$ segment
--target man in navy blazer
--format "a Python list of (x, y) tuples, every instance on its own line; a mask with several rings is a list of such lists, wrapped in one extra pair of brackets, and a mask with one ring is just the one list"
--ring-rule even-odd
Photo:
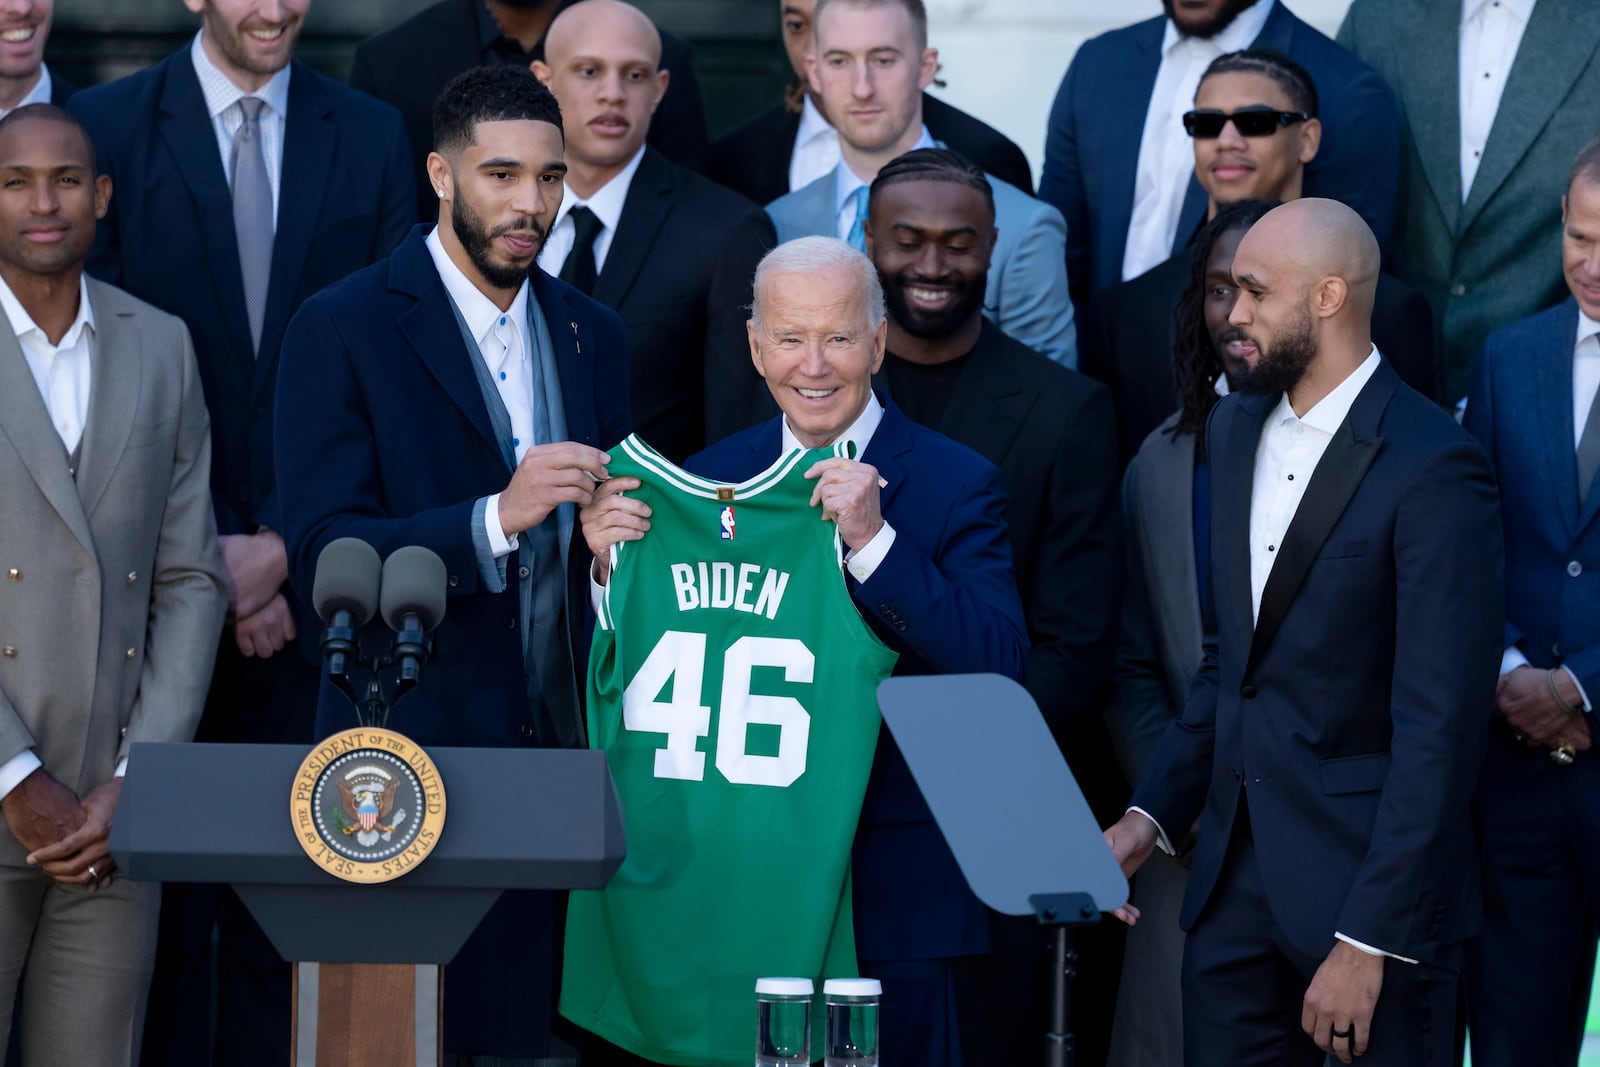
[[(583, 743), (575, 687), (581, 677), (587, 556), (574, 538), (576, 511), (605, 474), (602, 448), (630, 432), (625, 337), (616, 314), (534, 266), (563, 192), (563, 143), (559, 108), (547, 89), (523, 67), (499, 66), (470, 69), (441, 93), (428, 174), (442, 210), (432, 233), (419, 226), (390, 257), (317, 294), (297, 314), (285, 338), (276, 449), (291, 581), (308, 594), (321, 550), (337, 537), (360, 537), (384, 556), (405, 545), (423, 545), (440, 555), (448, 572), (448, 609), (420, 684), (392, 713), (388, 724), (425, 746), (569, 746)], [(527, 1060), (547, 1055), (553, 996), (553, 893), (517, 891), (504, 894), (449, 968), (444, 1010), (444, 1048), (451, 1053)], [(348, 701), (326, 684), (318, 708), (319, 734), (354, 724)]]
[(1600, 915), (1600, 869), (1595, 862), (1600, 836), (1595, 800), (1600, 794), (1600, 760), (1592, 749), (1593, 701), (1600, 693), (1600, 494), (1594, 487), (1600, 456), (1600, 417), (1595, 414), (1600, 372), (1600, 144), (1597, 140), (1578, 155), (1563, 202), (1563, 269), (1572, 299), (1490, 335), (1477, 365), (1463, 424), (1483, 443), (1500, 478), (1505, 529), (1507, 620), (1496, 711), (1479, 799), (1484, 848), (1503, 896), (1469, 955), (1467, 988), (1473, 1061), (1482, 1064), (1562, 1063), (1569, 995), (1593, 949), (1593, 918)]
[[(213, 435), (212, 498), (230, 591), (230, 619), (219, 652), (200, 740), (310, 744), (318, 673), (295, 647), (296, 635), (316, 630), (314, 618), (288, 586), (272, 460), (273, 401), (283, 332), (293, 313), (310, 294), (389, 253), (415, 221), (414, 193), (399, 114), (290, 58), (310, 0), (284, 0), (272, 20), (241, 5), (188, 0), (203, 26), (192, 42), (147, 70), (74, 95), (69, 107), (95, 139), (101, 168), (119, 189), (88, 258), (89, 272), (184, 320), (193, 339)], [(170, 885), (164, 895), (161, 940), (147, 1028), (146, 1060), (177, 1065), (208, 1062), (212, 914), (219, 925), (217, 1058), (233, 1064), (278, 1063), (287, 1055), (290, 972), (227, 887)]]
[[(1039, 196), (1066, 216), (1068, 268), (1072, 297), (1081, 313), (1094, 294), (1145, 271), (1185, 245), (1206, 215), (1207, 195), (1193, 176), (1187, 149), (1179, 144), (1181, 115), (1193, 106), (1189, 96), (1153, 99), (1157, 86), (1189, 85), (1175, 71), (1180, 64), (1204, 65), (1213, 56), (1245, 48), (1272, 49), (1288, 55), (1309, 72), (1321, 98), (1322, 148), (1305, 170), (1305, 195), (1339, 199), (1358, 211), (1385, 246), (1394, 220), (1400, 129), (1396, 104), (1390, 88), (1378, 74), (1290, 12), (1280, 0), (1209, 0), (1204, 10), (1176, 10), (1175, 0), (1162, 0), (1166, 14), (1092, 38), (1078, 49), (1061, 83), (1049, 119)], [(1161, 235), (1167, 249), (1125, 272), (1125, 252), (1135, 213), (1136, 184), (1151, 162), (1140, 159), (1143, 145), (1151, 142), (1153, 130), (1140, 137), (1150, 114), (1158, 114), (1175, 147), (1163, 170), (1149, 176), (1162, 183), (1187, 181), (1174, 233)]]
[[(783, 414), (717, 444), (687, 461), (686, 470), (721, 481), (745, 481), (794, 447), (821, 447), (843, 438), (857, 444), (860, 461), (830, 460), (814, 468), (824, 517), (835, 521), (845, 548), (846, 583), (869, 625), (899, 656), (895, 674), (996, 672), (1021, 680), (1029, 645), (1004, 521), (1005, 495), (997, 470), (977, 454), (913, 422), (871, 390), (871, 376), (884, 360), (887, 329), (882, 289), (872, 262), (832, 237), (807, 237), (779, 246), (758, 267), (749, 333), (752, 358)], [(882, 1033), (904, 1062), (943, 1067), (962, 1064), (953, 990), (961, 958), (989, 951), (988, 913), (968, 889), (897, 747), (886, 730), (880, 736), (853, 850), (855, 939), (862, 973), (883, 979)], [(592, 549), (643, 536), (650, 526), (641, 503), (618, 493), (638, 483), (621, 477), (597, 493), (597, 502), (582, 518)]]
[(1209, 421), (1212, 610), (1205, 626), (1202, 662), (1181, 718), (1171, 724), (1149, 761), (1128, 813), (1106, 835), (1129, 874), (1161, 843), (1168, 852), (1199, 818), (1196, 849), (1180, 920), (1188, 932), (1182, 975), (1186, 1067), (1323, 1064), (1329, 1052), (1345, 1063), (1441, 1067), (1454, 1061), (1453, 1025), (1463, 944), (1480, 920), (1479, 879), (1469, 805), (1483, 757), (1503, 620), (1502, 553), (1497, 494), (1483, 451), (1442, 411), (1403, 383), (1371, 344), (1370, 323), (1379, 264), (1378, 244), (1357, 214), (1331, 199), (1301, 199), (1272, 210), (1243, 237), (1232, 266), (1240, 291), (1229, 320), (1245, 335), (1237, 393), (1218, 402)]

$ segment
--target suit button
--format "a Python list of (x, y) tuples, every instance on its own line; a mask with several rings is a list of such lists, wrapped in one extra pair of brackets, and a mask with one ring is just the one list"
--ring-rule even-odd
[(1449, 290), (1451, 296), (1459, 297), (1465, 295), (1467, 291), (1467, 287), (1461, 283), (1454, 283)]
[(534, 730), (532, 725), (528, 723), (524, 723), (521, 728), (521, 735), (524, 740), (532, 740), (534, 736)]
[(459, 586), (459, 579), (456, 575), (452, 574), (448, 576), (447, 583), (450, 588), (455, 588)]
[(1568, 575), (1574, 578), (1580, 576), (1583, 572), (1583, 565), (1578, 561), (1574, 560), (1569, 562), (1566, 568)]
[(1554, 657), (1559, 660), (1561, 656), (1561, 647), (1559, 642), (1552, 644), (1551, 651)]
[(131, 586), (135, 584), (138, 580), (138, 573), (135, 571), (130, 571), (126, 577), (126, 583)]
[(119, 729), (119, 739), (125, 739), (127, 732), (127, 728), (128, 727), (124, 726)]
[(907, 625), (904, 620), (897, 618), (894, 623), (895, 628), (899, 631), (904, 631), (907, 629)]
[(518, 569), (518, 576), (522, 579), (527, 579), (530, 575), (530, 569), (526, 566), (520, 566)]
[(9, 659), (17, 658), (17, 649), (12, 646), (6, 646), (2, 649), (0, 649), (0, 656)]
[(136, 655), (136, 648), (130, 648), (125, 651), (125, 659), (130, 661), (134, 659)]
[(1252, 684), (1244, 684), (1240, 690), (1240, 696), (1245, 699), (1254, 699), (1258, 694), (1258, 688)]
[(513, 616), (508, 615), (504, 617), (504, 625), (508, 630), (517, 628), (517, 619)]
[(16, 583), (22, 579), (22, 571), (18, 568), (13, 567), (8, 569), (7, 574), (7, 579)]

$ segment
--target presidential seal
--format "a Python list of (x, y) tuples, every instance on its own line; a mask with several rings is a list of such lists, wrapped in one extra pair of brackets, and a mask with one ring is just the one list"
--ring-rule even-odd
[(297, 771), (291, 795), (291, 818), (295, 837), (309, 857), (325, 870), (344, 881), (372, 884), (396, 879), (424, 860), (436, 845), (445, 820), (446, 796), (434, 763), (421, 748), (404, 736), (381, 727), (362, 727), (333, 735), (314, 747)]

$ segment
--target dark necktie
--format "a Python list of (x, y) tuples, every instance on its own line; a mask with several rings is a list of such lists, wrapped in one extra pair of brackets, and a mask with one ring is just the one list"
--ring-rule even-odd
[(593, 245), (596, 238), (604, 229), (604, 223), (585, 206), (577, 206), (570, 211), (569, 216), (575, 227), (574, 243), (559, 274), (560, 279), (574, 286), (586, 294), (592, 294), (597, 277), (597, 271)]
[(261, 141), (260, 115), (265, 102), (258, 98), (246, 96), (237, 101), (244, 120), (234, 136), (232, 167), (232, 203), (247, 314), (254, 353), (259, 351), (269, 284), (274, 238), (273, 201), (265, 154)]
[(1576, 450), (1579, 507), (1583, 506), (1594, 482), (1597, 471), (1600, 467), (1600, 390), (1596, 391), (1595, 400), (1591, 404), (1586, 422)]

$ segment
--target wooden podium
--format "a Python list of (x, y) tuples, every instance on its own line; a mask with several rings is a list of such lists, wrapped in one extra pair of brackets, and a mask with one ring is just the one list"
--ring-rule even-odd
[(622, 811), (603, 752), (582, 750), (441, 748), (429, 752), (449, 795), (448, 817), (432, 855), (395, 881), (366, 886), (339, 880), (310, 859), (296, 839), (290, 816), (291, 787), (307, 749), (293, 745), (134, 744), (109, 848), (126, 877), (148, 881), (228, 883), (232, 885), (279, 953), (295, 964), (293, 1063), (296, 1067), (365, 1067), (370, 1064), (438, 1064), (441, 1059), (443, 970), (504, 889), (591, 889), (604, 887), (623, 861), (625, 850)]

